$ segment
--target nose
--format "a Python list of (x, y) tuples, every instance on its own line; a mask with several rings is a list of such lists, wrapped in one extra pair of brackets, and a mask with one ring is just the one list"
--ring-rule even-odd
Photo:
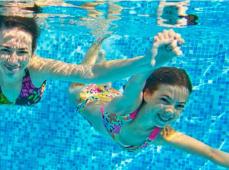
[(174, 106), (171, 105), (166, 107), (164, 115), (168, 118), (170, 119), (175, 117), (176, 115), (175, 114), (175, 110)]
[(8, 61), (9, 64), (16, 64), (18, 61), (17, 57), (18, 59), (16, 52), (13, 52), (10, 56), (7, 61)]
[(166, 107), (165, 110), (166, 112), (171, 113), (175, 112), (175, 109), (173, 105), (170, 105)]

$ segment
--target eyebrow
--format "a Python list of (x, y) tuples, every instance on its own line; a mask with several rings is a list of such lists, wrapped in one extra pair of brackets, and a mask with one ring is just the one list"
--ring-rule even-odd
[[(172, 99), (170, 96), (166, 95), (162, 95), (162, 97), (165, 97), (169, 99), (169, 100), (173, 100)], [(181, 104), (185, 104), (187, 102), (178, 102)]]

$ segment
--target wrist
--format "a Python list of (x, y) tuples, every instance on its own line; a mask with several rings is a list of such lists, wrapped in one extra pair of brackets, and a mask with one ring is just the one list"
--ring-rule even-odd
[(211, 160), (216, 163), (223, 166), (228, 167), (229, 167), (229, 154), (225, 152), (215, 149), (212, 148), (211, 154), (212, 152), (210, 159)]

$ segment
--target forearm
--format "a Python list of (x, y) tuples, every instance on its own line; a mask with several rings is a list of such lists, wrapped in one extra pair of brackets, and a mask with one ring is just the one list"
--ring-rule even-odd
[(166, 143), (172, 146), (183, 150), (190, 153), (199, 155), (204, 157), (208, 159), (210, 159), (212, 156), (212, 148), (205, 144), (189, 136), (183, 134), (179, 132), (176, 132), (172, 135), (171, 135), (165, 139)]
[(44, 58), (38, 57), (33, 57), (30, 63), (29, 68), (31, 70), (36, 73), (36, 77), (37, 79), (41, 78), (47, 80), (64, 80), (72, 82), (88, 83), (93, 82), (93, 80), (94, 76), (92, 70), (93, 66), (89, 65), (81, 65), (66, 63), (64, 62), (51, 59)]
[(183, 150), (189, 153), (196, 154), (214, 162), (222, 166), (229, 167), (229, 154), (225, 152), (218, 150), (217, 150), (198, 140), (186, 135), (176, 131), (169, 127), (167, 127), (163, 129), (162, 134), (162, 142), (170, 145)]
[(134, 74), (142, 73), (143, 72), (152, 70), (153, 66), (150, 63), (150, 59), (147, 63), (146, 60), (146, 58), (142, 56), (138, 57), (130, 58), (129, 59), (115, 60), (104, 62), (100, 64), (95, 65), (92, 71), (97, 79), (98, 82), (101, 82), (117, 80), (122, 78), (130, 76)]
[(119, 79), (129, 76), (133, 74), (142, 72), (148, 70), (153, 69), (149, 62), (147, 63), (145, 58), (141, 56), (142, 57), (137, 57), (128, 59), (108, 61), (100, 64), (92, 65), (83, 65), (71, 64), (51, 59), (42, 58), (38, 57), (34, 57), (31, 62), (29, 67), (39, 73), (38, 75), (43, 77), (46, 79), (56, 79), (69, 81), (73, 82), (90, 83), (102, 83)]

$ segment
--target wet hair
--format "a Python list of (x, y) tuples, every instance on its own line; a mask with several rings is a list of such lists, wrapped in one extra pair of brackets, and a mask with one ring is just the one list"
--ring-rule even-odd
[(143, 91), (148, 90), (151, 94), (158, 89), (159, 85), (163, 84), (168, 85), (172, 85), (186, 87), (189, 91), (190, 94), (192, 91), (192, 85), (189, 77), (185, 70), (174, 67), (162, 67), (158, 69), (157, 69), (149, 76), (147, 80)]
[(39, 35), (39, 29), (35, 19), (34, 18), (30, 18), (17, 16), (6, 16), (0, 15), (0, 29), (2, 29), (4, 27), (9, 29), (13, 28), (17, 28), (26, 32), (32, 35), (32, 52), (34, 52), (36, 48), (38, 35)]
[(41, 8), (37, 5), (35, 3), (32, 7), (28, 7), (22, 8), (28, 11), (30, 11), (34, 13), (35, 14), (42, 12)]
[(189, 14), (186, 16), (180, 16), (178, 17), (187, 19), (187, 25), (197, 25), (198, 24), (197, 19), (198, 21), (198, 16), (193, 14)]

